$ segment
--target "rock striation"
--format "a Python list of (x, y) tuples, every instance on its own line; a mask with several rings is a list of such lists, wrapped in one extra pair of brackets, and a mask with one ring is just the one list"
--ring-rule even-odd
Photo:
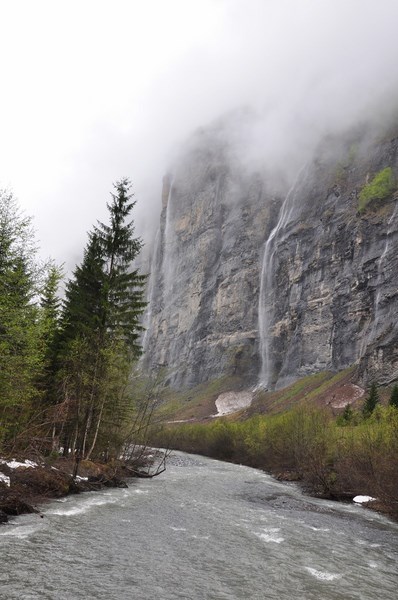
[(200, 131), (190, 141), (164, 181), (160, 225), (153, 251), (148, 296), (143, 369), (165, 368), (169, 385), (179, 388), (188, 387), (225, 375), (238, 374), (249, 384), (259, 382), (267, 388), (281, 387), (304, 375), (326, 369), (339, 370), (358, 362), (362, 377), (385, 383), (398, 379), (398, 208), (396, 186), (381, 198), (372, 199), (363, 211), (359, 211), (360, 192), (379, 172), (388, 167), (398, 181), (398, 137), (385, 132), (377, 137), (362, 128), (340, 138), (328, 139), (317, 149), (316, 158), (305, 162), (287, 193), (278, 193), (266, 165), (260, 170), (249, 169), (228, 137), (224, 123)]
[(302, 376), (324, 369), (340, 370), (359, 362), (362, 376), (386, 383), (398, 378), (397, 320), (398, 306), (398, 215), (396, 194), (391, 193), (381, 200), (376, 199), (361, 214), (358, 210), (358, 198), (363, 187), (378, 173), (389, 166), (397, 177), (398, 173), (398, 138), (368, 141), (364, 135), (344, 146), (332, 140), (323, 154), (304, 168), (295, 185), (294, 202), (288, 217), (273, 239), (271, 270), (260, 301), (260, 311), (268, 311), (266, 330), (260, 331), (264, 344), (262, 379), (268, 388), (281, 387)]

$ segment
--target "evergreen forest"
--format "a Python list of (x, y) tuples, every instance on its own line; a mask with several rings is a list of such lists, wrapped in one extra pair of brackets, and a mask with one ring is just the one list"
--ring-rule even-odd
[(145, 307), (144, 292), (146, 278), (134, 265), (143, 243), (134, 234), (133, 209), (135, 205), (129, 179), (122, 179), (115, 184), (108, 205), (108, 223), (97, 222), (89, 233), (82, 260), (64, 286), (62, 297), (59, 291), (63, 283), (62, 268), (50, 261), (40, 261), (31, 218), (23, 213), (12, 193), (6, 190), (0, 191), (0, 452), (9, 455), (20, 452), (59, 453), (77, 455), (82, 458), (118, 456), (129, 445), (140, 410), (133, 394), (131, 375), (134, 364), (140, 355), (141, 316)]

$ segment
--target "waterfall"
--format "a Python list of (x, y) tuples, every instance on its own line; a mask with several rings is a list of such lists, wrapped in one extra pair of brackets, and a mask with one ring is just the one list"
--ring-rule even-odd
[(272, 230), (265, 244), (260, 279), (260, 285), (258, 319), (260, 347), (261, 367), (259, 382), (259, 386), (267, 389), (270, 384), (271, 369), (270, 350), (270, 344), (271, 338), (270, 329), (273, 313), (273, 307), (270, 300), (273, 284), (273, 270), (274, 258), (276, 250), (275, 243), (279, 236), (280, 231), (284, 229), (289, 222), (294, 209), (298, 186), (304, 171), (308, 171), (305, 164), (300, 170), (292, 186), (286, 196), (281, 207), (277, 224)]
[(171, 179), (166, 208), (166, 219), (164, 232), (163, 255), (162, 271), (163, 279), (163, 294), (164, 306), (166, 306), (168, 299), (170, 303), (170, 298), (173, 287), (174, 276), (173, 269), (173, 265), (174, 263), (172, 255), (172, 227), (171, 204), (173, 183)]
[(145, 313), (143, 325), (145, 329), (142, 342), (142, 347), (145, 353), (148, 349), (148, 345), (152, 337), (153, 331), (153, 318), (157, 312), (161, 309), (159, 295), (160, 283), (163, 279), (163, 299), (166, 294), (166, 271), (170, 271), (167, 262), (171, 262), (169, 255), (168, 242), (168, 237), (170, 237), (170, 205), (172, 182), (170, 178), (167, 195), (163, 200), (163, 211), (165, 211), (165, 225), (158, 228), (154, 242), (153, 253), (151, 261), (150, 272), (148, 284), (147, 301), (148, 302), (147, 309)]
[(143, 327), (144, 325), (145, 331), (143, 336), (142, 347), (145, 353), (149, 337), (149, 330), (151, 326), (152, 314), (155, 297), (156, 286), (158, 281), (158, 271), (159, 261), (160, 241), (161, 237), (159, 228), (156, 234), (153, 255), (151, 261), (150, 271), (148, 284), (147, 303), (148, 301), (147, 309), (145, 313)]

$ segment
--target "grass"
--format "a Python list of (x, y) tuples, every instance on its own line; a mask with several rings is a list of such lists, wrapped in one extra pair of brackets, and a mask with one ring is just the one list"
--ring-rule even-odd
[(159, 408), (156, 415), (157, 419), (170, 420), (183, 420), (194, 419), (199, 420), (206, 418), (215, 413), (215, 401), (219, 395), (225, 392), (241, 388), (242, 383), (240, 378), (236, 376), (230, 377), (224, 377), (208, 382), (187, 390), (177, 391), (168, 389), (163, 392), (163, 398), (164, 402)]
[(359, 195), (359, 201), (358, 206), (359, 212), (363, 212), (370, 203), (376, 200), (383, 200), (391, 196), (396, 187), (395, 178), (391, 167), (386, 167), (386, 168), (378, 172), (368, 184), (363, 187)]

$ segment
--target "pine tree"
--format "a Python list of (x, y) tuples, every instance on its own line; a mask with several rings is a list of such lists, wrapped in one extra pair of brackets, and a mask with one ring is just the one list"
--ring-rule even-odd
[(395, 384), (391, 392), (390, 400), (389, 401), (389, 405), (394, 407), (397, 408), (398, 408), (398, 385), (396, 384)]
[(345, 424), (349, 424), (352, 421), (354, 414), (353, 410), (350, 404), (348, 403), (347, 403), (342, 414), (342, 420)]
[(111, 438), (111, 432), (116, 431), (126, 414), (125, 391), (132, 363), (140, 354), (139, 338), (141, 330), (140, 317), (145, 307), (143, 296), (146, 278), (131, 266), (142, 246), (142, 241), (134, 237), (133, 221), (127, 221), (135, 204), (129, 195), (130, 183), (126, 178), (115, 184), (116, 193), (112, 195), (112, 202), (107, 205), (110, 215), (110, 224), (98, 223), (90, 234), (82, 264), (75, 270), (73, 278), (68, 284), (62, 318), (62, 328), (59, 345), (60, 380), (64, 397), (69, 404), (68, 421), (65, 428), (64, 448), (71, 447), (87, 457), (91, 454), (99, 438)]
[(365, 400), (362, 411), (365, 418), (369, 417), (373, 412), (379, 402), (379, 397), (377, 388), (377, 384), (373, 381), (370, 388), (369, 393)]
[(41, 273), (35, 263), (35, 242), (30, 219), (22, 214), (11, 193), (2, 191), (0, 195), (0, 425), (0, 443), (11, 445), (14, 444), (29, 418), (40, 393), (36, 385), (38, 375), (41, 371), (43, 358), (41, 353), (38, 332), (38, 312), (37, 297)]
[(138, 342), (142, 329), (139, 321), (145, 307), (143, 296), (143, 290), (146, 280), (146, 275), (140, 275), (137, 269), (133, 269), (132, 265), (142, 247), (142, 241), (134, 236), (134, 225), (132, 221), (126, 221), (136, 203), (129, 192), (131, 185), (128, 179), (123, 179), (115, 184), (116, 194), (112, 193), (112, 203), (107, 204), (110, 215), (110, 226), (100, 222), (94, 230), (105, 257), (104, 274), (102, 326), (112, 335), (113, 339), (124, 340), (135, 357), (140, 356), (141, 348)]

